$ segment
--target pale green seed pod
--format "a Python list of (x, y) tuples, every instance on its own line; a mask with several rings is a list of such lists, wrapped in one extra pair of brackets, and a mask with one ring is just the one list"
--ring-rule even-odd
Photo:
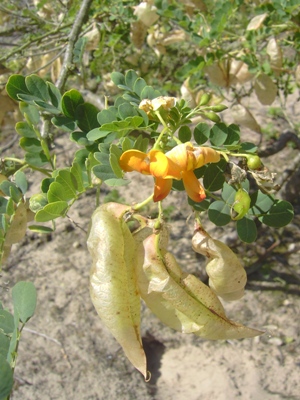
[(231, 218), (234, 220), (239, 220), (243, 218), (248, 212), (250, 208), (251, 199), (247, 191), (242, 188), (241, 188), (236, 191), (233, 207), (233, 209), (237, 214)]
[(93, 303), (100, 318), (111, 332), (122, 347), (126, 355), (133, 365), (147, 378), (146, 357), (143, 349), (140, 332), (140, 300), (138, 292), (135, 271), (137, 260), (136, 243), (123, 217), (129, 207), (116, 203), (107, 203), (97, 208), (92, 217), (87, 243), (89, 251), (92, 257), (92, 265), (90, 275), (90, 292)]

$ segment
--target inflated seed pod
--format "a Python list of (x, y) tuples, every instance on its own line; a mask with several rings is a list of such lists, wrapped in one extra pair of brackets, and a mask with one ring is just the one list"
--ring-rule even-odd
[(137, 262), (136, 243), (123, 217), (129, 207), (115, 203), (106, 203), (97, 208), (93, 214), (87, 243), (89, 251), (92, 257), (92, 265), (90, 275), (90, 292), (92, 301), (100, 317), (122, 347), (126, 355), (133, 365), (147, 378), (146, 357), (143, 348), (140, 333), (140, 300), (137, 288), (135, 266)]
[(242, 188), (241, 188), (236, 191), (233, 207), (233, 209), (236, 213), (236, 215), (231, 217), (234, 220), (239, 220), (243, 218), (248, 212), (250, 207), (251, 199), (247, 191)]
[(140, 273), (138, 283), (141, 295), (147, 305), (157, 316), (164, 323), (170, 327), (185, 333), (194, 333), (201, 337), (214, 340), (221, 339), (236, 339), (240, 338), (253, 337), (262, 333), (262, 332), (241, 325), (230, 320), (226, 317), (224, 309), (215, 293), (194, 276), (182, 272), (180, 267), (173, 255), (168, 252), (164, 249), (160, 249), (159, 255), (157, 249), (157, 242), (156, 235), (151, 235), (144, 242), (145, 256), (143, 268), (144, 276)]
[(208, 261), (206, 266), (206, 270), (209, 277), (209, 285), (214, 292), (225, 300), (228, 301), (236, 300), (240, 298), (244, 295), (244, 289), (247, 279), (246, 273), (235, 253), (226, 245), (220, 241), (212, 239), (203, 229), (197, 228), (194, 233), (192, 240), (193, 249), (197, 252), (207, 257)]

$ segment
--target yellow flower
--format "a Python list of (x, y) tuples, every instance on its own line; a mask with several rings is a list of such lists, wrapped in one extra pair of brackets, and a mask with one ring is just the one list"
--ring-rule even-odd
[(220, 153), (208, 147), (194, 147), (192, 143), (188, 142), (176, 146), (171, 150), (166, 153), (158, 150), (151, 150), (148, 154), (134, 149), (124, 152), (120, 158), (120, 165), (123, 170), (127, 172), (136, 171), (148, 175), (154, 176), (155, 180), (154, 194), (153, 198), (155, 202), (163, 200), (171, 191), (173, 179), (182, 180), (186, 191), (189, 197), (196, 202), (200, 202), (206, 198), (205, 191), (193, 171), (198, 168), (210, 162), (218, 162), (220, 159)]

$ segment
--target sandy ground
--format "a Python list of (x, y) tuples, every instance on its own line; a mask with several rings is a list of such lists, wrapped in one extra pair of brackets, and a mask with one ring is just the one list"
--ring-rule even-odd
[[(225, 232), (208, 224), (207, 229), (216, 238), (220, 238), (233, 246), (247, 265), (251, 266), (277, 240), (278, 244), (270, 254), (258, 262), (256, 270), (249, 268), (249, 279), (245, 297), (239, 301), (225, 304), (228, 315), (235, 320), (256, 328), (266, 330), (265, 334), (257, 338), (231, 341), (205, 341), (191, 335), (179, 334), (162, 325), (156, 317), (143, 307), (142, 333), (152, 378), (149, 383), (145, 383), (142, 377), (126, 359), (120, 347), (98, 318), (89, 297), (88, 283), (91, 260), (86, 247), (86, 234), (69, 220), (59, 221), (56, 233), (45, 236), (30, 233), (14, 250), (2, 274), (1, 297), (10, 308), (10, 288), (19, 280), (31, 280), (38, 290), (38, 303), (35, 315), (26, 326), (21, 338), (15, 375), (16, 384), (12, 400), (64, 399), (69, 400), (186, 400), (263, 400), (300, 399), (300, 332), (299, 317), (300, 305), (299, 256), (300, 248), (299, 231), (300, 221), (298, 204), (294, 222), (287, 228), (273, 231), (269, 229), (262, 230), (258, 242), (251, 246), (242, 245), (237, 242), (231, 226)], [(178, 192), (170, 195), (170, 204), (179, 205), (180, 210), (172, 213), (172, 246), (183, 268), (201, 276), (203, 269), (203, 259), (197, 257), (191, 248), (192, 221), (186, 222), (190, 212), (182, 206), (182, 198)], [(72, 208), (70, 215), (85, 230), (95, 204), (94, 192), (83, 196)], [(142, 179), (138, 184), (140, 198), (146, 198), (151, 189)], [(68, 162), (68, 155), (62, 138), (58, 148)], [(129, 191), (126, 195), (128, 201), (139, 200)], [(285, 160), (296, 155), (291, 151), (280, 157)], [(277, 158), (270, 161), (277, 163)]]

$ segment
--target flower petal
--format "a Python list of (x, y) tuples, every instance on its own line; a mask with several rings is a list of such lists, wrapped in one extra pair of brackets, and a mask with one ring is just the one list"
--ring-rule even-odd
[(192, 200), (196, 202), (200, 202), (204, 200), (206, 197), (205, 191), (203, 187), (200, 183), (193, 171), (187, 171), (182, 173), (183, 184), (188, 195)]
[(220, 161), (220, 153), (213, 149), (208, 147), (197, 147), (195, 148), (194, 149), (194, 153), (197, 161), (195, 166), (194, 169), (198, 168), (208, 163), (215, 163)]
[(124, 152), (121, 156), (119, 161), (121, 169), (127, 172), (136, 171), (145, 174), (150, 174), (149, 164), (149, 160), (147, 160), (148, 155), (138, 150), (129, 150)]
[(171, 191), (172, 185), (172, 179), (155, 178), (155, 183), (154, 192), (153, 201), (156, 202), (163, 200), (169, 193)]
[(150, 173), (157, 178), (161, 178), (168, 179), (172, 178), (177, 179), (181, 179), (181, 170), (179, 167), (166, 157), (166, 155), (160, 151), (156, 150), (152, 150), (149, 154), (150, 160)]

